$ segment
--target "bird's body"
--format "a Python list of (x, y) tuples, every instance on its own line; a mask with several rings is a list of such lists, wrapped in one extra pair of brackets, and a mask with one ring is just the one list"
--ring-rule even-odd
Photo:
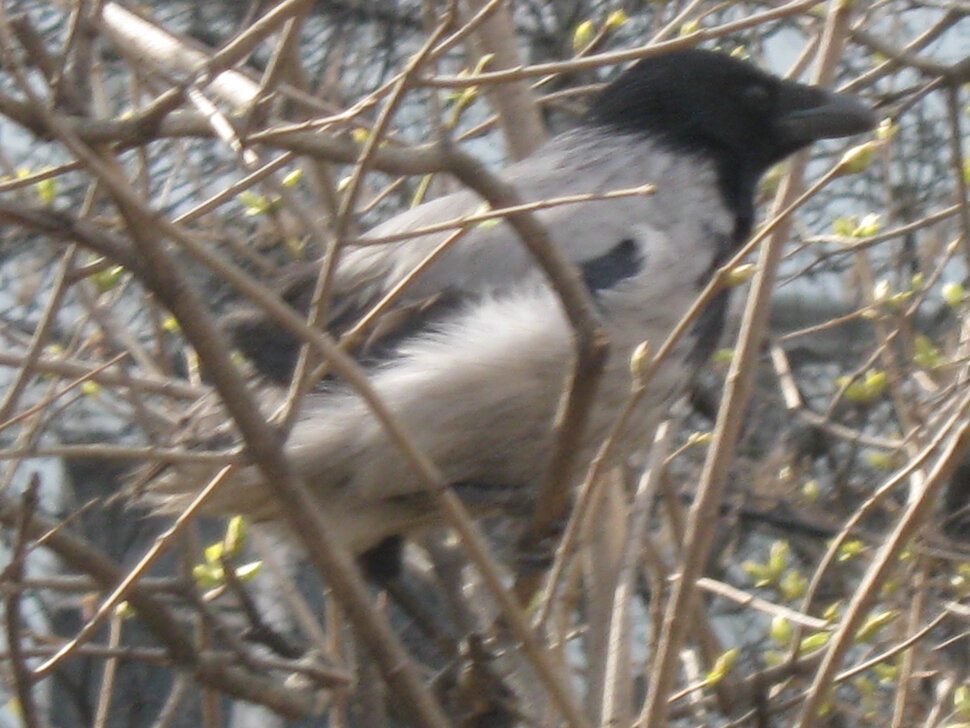
[[(642, 61), (601, 94), (584, 126), (554, 139), (530, 157), (500, 173), (526, 203), (574, 195), (594, 195), (653, 184), (656, 192), (549, 206), (536, 213), (555, 242), (580, 269), (610, 337), (608, 361), (576, 462), (584, 469), (630, 395), (630, 355), (643, 340), (658, 346), (686, 312), (711, 274), (751, 232), (754, 186), (766, 167), (817, 138), (855, 133), (872, 125), (868, 113), (855, 101), (839, 109), (840, 96), (773, 78), (742, 62), (703, 51)], [(475, 505), (531, 491), (548, 465), (554, 416), (575, 354), (573, 334), (556, 293), (509, 225), (477, 225), (415, 278), (396, 304), (400, 312), (436, 296), (438, 300), (377, 349), (369, 363), (374, 390), (453, 485)], [(288, 457), (331, 516), (338, 540), (359, 554), (389, 537), (439, 522), (431, 498), (360, 396), (337, 383), (307, 396), (286, 445)], [(347, 250), (334, 280), (333, 323), (344, 329), (415, 269), (450, 233), (442, 232)], [(660, 368), (624, 435), (623, 453), (638, 447), (714, 344), (724, 310), (719, 300)], [(236, 341), (267, 377), (285, 382), (296, 347), (268, 322), (248, 320), (235, 326)], [(371, 231), (375, 241), (474, 213), (481, 200), (466, 190), (402, 213)], [(276, 513), (271, 490), (261, 485), (255, 468), (247, 468), (215, 495), (212, 508), (272, 518)], [(824, 108), (827, 103), (846, 119), (814, 119), (818, 128), (780, 126), (801, 112)], [(162, 477), (155, 492), (187, 492), (190, 479), (184, 470)], [(719, 104), (728, 121), (710, 126), (719, 116), (704, 104)]]

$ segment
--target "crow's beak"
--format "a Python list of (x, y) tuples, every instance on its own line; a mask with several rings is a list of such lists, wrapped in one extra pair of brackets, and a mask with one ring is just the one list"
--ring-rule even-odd
[(865, 132), (873, 128), (877, 120), (873, 110), (865, 103), (854, 97), (829, 91), (821, 88), (786, 82), (779, 99), (779, 115), (776, 121), (776, 128), (785, 143), (797, 146), (807, 145), (819, 139), (844, 137)]

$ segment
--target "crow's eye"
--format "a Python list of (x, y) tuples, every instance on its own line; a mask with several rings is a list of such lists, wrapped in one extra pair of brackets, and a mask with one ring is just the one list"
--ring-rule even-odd
[(742, 93), (745, 103), (750, 109), (761, 111), (769, 111), (772, 104), (772, 93), (768, 87), (760, 83), (746, 87)]

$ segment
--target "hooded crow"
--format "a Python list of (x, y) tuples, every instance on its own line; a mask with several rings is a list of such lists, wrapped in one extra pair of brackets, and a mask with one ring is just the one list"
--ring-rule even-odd
[[(741, 60), (710, 51), (685, 50), (640, 60), (598, 94), (581, 124), (500, 173), (526, 203), (582, 194), (594, 196), (653, 183), (655, 194), (610, 197), (548, 207), (535, 214), (558, 245), (580, 269), (611, 339), (608, 360), (577, 461), (584, 470), (630, 393), (630, 354), (646, 339), (658, 346), (683, 316), (713, 272), (751, 233), (757, 183), (767, 168), (816, 140), (862, 133), (875, 125), (872, 111), (857, 99), (774, 77)], [(462, 496), (478, 510), (509, 494), (528, 494), (542, 476), (552, 445), (552, 424), (574, 354), (573, 335), (556, 294), (508, 223), (473, 227), (414, 279), (396, 304), (398, 319), (391, 332), (357, 352), (370, 371), (373, 387)], [(433, 501), (360, 396), (330, 380), (306, 398), (285, 445), (287, 456), (330, 516), (337, 539), (358, 555), (393, 537), (441, 523)], [(330, 325), (335, 332), (345, 331), (440, 245), (450, 232), (437, 232), (346, 250), (336, 272)], [(726, 293), (713, 302), (656, 375), (621, 441), (627, 454), (637, 448), (715, 345), (725, 314)], [(235, 343), (270, 383), (281, 384), (289, 379), (299, 346), (270, 321), (243, 315), (231, 323)], [(372, 230), (374, 240), (403, 234), (473, 213), (482, 203), (472, 191), (461, 191), (407, 210)], [(250, 466), (219, 487), (208, 506), (212, 512), (241, 512), (263, 520), (277, 516), (273, 493)], [(150, 487), (172, 507), (197, 490), (207, 473), (201, 468), (182, 466), (167, 469)], [(291, 285), (286, 296), (296, 306), (305, 308), (316, 269)]]

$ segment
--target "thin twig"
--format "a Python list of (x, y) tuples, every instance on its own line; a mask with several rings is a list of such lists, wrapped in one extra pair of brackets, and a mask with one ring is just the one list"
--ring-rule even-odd
[(21, 583), (25, 570), (29, 550), (30, 533), (29, 524), (38, 504), (39, 475), (35, 473), (31, 478), (23, 495), (19, 515), (16, 521), (16, 535), (10, 562), (0, 575), (0, 584), (6, 584), (5, 612), (4, 616), (6, 640), (10, 656), (9, 660), (19, 711), (24, 721), (25, 728), (42, 728), (45, 724), (41, 717), (33, 689), (34, 680), (24, 650), (22, 627), (22, 606), (23, 588)]
[(842, 659), (854, 641), (857, 632), (890, 572), (895, 567), (900, 553), (908, 544), (917, 529), (928, 516), (938, 494), (949, 480), (957, 466), (970, 452), (970, 422), (967, 418), (967, 408), (970, 403), (966, 398), (956, 418), (950, 421), (957, 426), (942, 428), (931, 444), (935, 449), (940, 448), (940, 454), (920, 486), (913, 494), (904, 511), (857, 586), (836, 631), (825, 649), (823, 660), (815, 674), (794, 728), (808, 728), (813, 724), (833, 682)]
[(819, 0), (799, 0), (713, 28), (695, 31), (675, 40), (653, 44), (645, 47), (609, 52), (569, 61), (541, 63), (507, 71), (482, 72), (477, 74), (462, 76), (439, 77), (423, 79), (423, 83), (430, 86), (446, 88), (462, 88), (479, 85), (503, 83), (538, 76), (558, 75), (623, 63), (695, 46), (701, 43), (744, 31), (771, 21), (793, 16), (818, 5)]

